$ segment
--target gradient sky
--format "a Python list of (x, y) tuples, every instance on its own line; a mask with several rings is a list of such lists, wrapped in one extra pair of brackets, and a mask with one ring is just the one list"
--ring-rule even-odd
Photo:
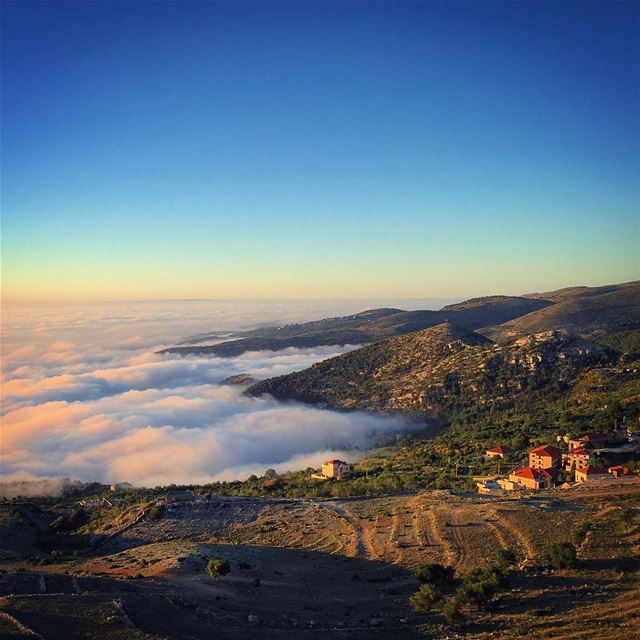
[(7, 298), (299, 298), (460, 296), (545, 290), (573, 284), (599, 284), (640, 278), (640, 2), (449, 3), (39, 2), (4, 2), (2, 6), (2, 241), (3, 295)]

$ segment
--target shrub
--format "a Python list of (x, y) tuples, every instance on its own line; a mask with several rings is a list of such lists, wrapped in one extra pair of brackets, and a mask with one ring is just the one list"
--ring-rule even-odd
[(547, 547), (545, 554), (546, 559), (550, 567), (555, 569), (566, 568), (570, 568), (575, 566), (577, 561), (577, 552), (575, 546), (569, 542), (562, 542), (558, 543), (555, 543)]
[(427, 613), (433, 609), (439, 601), (440, 597), (435, 587), (430, 584), (422, 584), (419, 588), (410, 598), (410, 604), (414, 611), (418, 613)]
[(420, 582), (433, 584), (447, 582), (454, 578), (454, 569), (451, 567), (436, 563), (427, 563), (418, 566), (416, 570), (416, 576)]
[(515, 552), (511, 549), (502, 548), (497, 552), (497, 556), (496, 560), (498, 568), (504, 571), (515, 565), (517, 558)]
[(487, 568), (477, 568), (470, 572), (465, 578), (462, 586), (458, 590), (456, 594), (456, 600), (459, 605), (466, 602), (475, 604), (480, 608), (488, 605), (493, 595), (508, 583), (509, 578), (508, 573), (498, 566)]
[(575, 528), (572, 538), (575, 545), (579, 545), (583, 543), (590, 528), (590, 524), (587, 522), (583, 522)]
[(459, 606), (455, 597), (450, 597), (443, 601), (440, 608), (443, 615), (448, 625), (453, 628), (459, 628), (464, 622), (464, 617), (459, 610)]
[(226, 560), (218, 559), (212, 559), (207, 563), (206, 570), (209, 576), (213, 578), (217, 578), (225, 575), (230, 572), (231, 568), (229, 564)]

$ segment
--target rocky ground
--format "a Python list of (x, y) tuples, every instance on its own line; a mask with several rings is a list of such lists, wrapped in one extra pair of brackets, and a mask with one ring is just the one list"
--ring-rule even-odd
[[(457, 633), (469, 638), (519, 638), (529, 635), (556, 639), (640, 637), (640, 480), (596, 484), (568, 490), (550, 490), (524, 498), (499, 498), (429, 492), (364, 499), (323, 501), (216, 498), (207, 503), (164, 507), (160, 518), (139, 517), (140, 507), (112, 518), (104, 512), (91, 533), (83, 532), (94, 548), (43, 560), (43, 554), (25, 547), (26, 530), (40, 525), (43, 515), (22, 519), (23, 536), (16, 536), (15, 514), (2, 520), (3, 559), (0, 565), (0, 638), (174, 638), (179, 639), (316, 638), (323, 634), (364, 639), (438, 637), (453, 636), (438, 616), (418, 616), (411, 611), (407, 600), (418, 584), (412, 570), (422, 562), (440, 562), (454, 566), (458, 576), (491, 563), (498, 547), (516, 550), (523, 567), (491, 613), (466, 610), (468, 626)], [(578, 526), (586, 522), (590, 529), (579, 546), (579, 567), (552, 572), (538, 568), (547, 543), (569, 539)], [(216, 579), (207, 575), (206, 564), (210, 559), (227, 560), (231, 572)]]

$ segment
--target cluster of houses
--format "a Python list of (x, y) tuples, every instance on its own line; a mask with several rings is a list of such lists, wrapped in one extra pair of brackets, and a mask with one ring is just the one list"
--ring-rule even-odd
[[(516, 465), (505, 476), (492, 481), (484, 481), (478, 482), (479, 493), (492, 493), (497, 490), (510, 491), (526, 489), (535, 490), (556, 486), (562, 473), (569, 477), (574, 474), (575, 482), (581, 483), (589, 481), (632, 477), (637, 475), (627, 467), (620, 465), (611, 466), (607, 469), (593, 464), (593, 454), (596, 449), (602, 450), (611, 444), (609, 435), (601, 433), (589, 433), (574, 437), (569, 435), (562, 437), (567, 447), (566, 453), (554, 445), (545, 444), (531, 449), (528, 453), (528, 464)], [(507, 446), (495, 446), (486, 451), (486, 459), (498, 458), (508, 461), (515, 452)], [(562, 486), (571, 486), (569, 482)]]

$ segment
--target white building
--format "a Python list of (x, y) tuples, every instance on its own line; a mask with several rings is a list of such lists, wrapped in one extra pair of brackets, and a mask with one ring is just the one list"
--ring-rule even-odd
[(336, 459), (330, 460), (324, 462), (322, 466), (322, 475), (327, 478), (340, 478), (342, 474), (351, 470), (351, 465), (343, 461)]

